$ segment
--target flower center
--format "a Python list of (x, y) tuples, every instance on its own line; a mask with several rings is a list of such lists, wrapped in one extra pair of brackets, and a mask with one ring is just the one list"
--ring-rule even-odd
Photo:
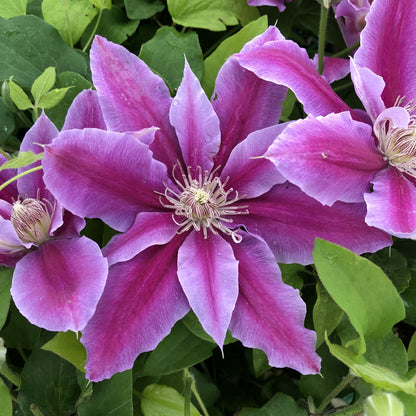
[[(206, 239), (209, 230), (216, 235), (220, 231), (232, 237), (233, 241), (237, 243), (241, 242), (242, 236), (238, 233), (239, 229), (233, 230), (228, 225), (234, 221), (229, 216), (248, 214), (247, 206), (235, 205), (241, 198), (233, 188), (225, 189), (228, 178), (222, 183), (219, 177), (215, 176), (216, 169), (210, 173), (205, 170), (204, 175), (200, 166), (197, 167), (195, 179), (192, 174), (192, 168), (188, 166), (186, 174), (179, 163), (174, 166), (172, 171), (173, 177), (181, 192), (179, 193), (166, 186), (165, 192), (161, 195), (168, 201), (164, 203), (160, 197), (160, 202), (163, 207), (173, 209), (174, 213), (172, 216), (174, 222), (180, 226), (178, 233), (186, 232), (193, 227), (197, 231), (202, 231)], [(181, 179), (176, 178), (175, 171), (179, 165)], [(180, 222), (174, 217), (181, 217)], [(234, 197), (229, 196), (234, 192)]]
[(23, 243), (33, 243), (40, 246), (48, 237), (52, 218), (53, 206), (51, 202), (45, 199), (44, 202), (38, 199), (30, 198), (26, 198), (22, 201), (16, 201), (13, 206), (10, 220), (17, 234)]
[[(416, 115), (411, 115), (416, 108), (415, 102), (403, 107), (410, 115), (407, 127), (401, 127), (395, 126), (391, 119), (387, 118), (382, 119), (378, 124), (376, 134), (379, 141), (378, 148), (384, 155), (385, 160), (391, 165), (395, 167), (402, 172), (416, 178)], [(397, 102), (400, 104), (401, 100)]]

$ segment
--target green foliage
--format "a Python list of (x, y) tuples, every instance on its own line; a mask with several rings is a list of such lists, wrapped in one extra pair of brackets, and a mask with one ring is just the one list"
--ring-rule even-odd
[(12, 405), (12, 400), (10, 396), (9, 390), (1, 378), (0, 379), (0, 407), (2, 416), (12, 416), (13, 412)]
[(88, 70), (85, 58), (67, 46), (55, 29), (40, 19), (34, 16), (19, 16), (8, 20), (0, 19), (0, 61), (3, 63), (0, 67), (0, 80), (6, 80), (13, 76), (13, 80), (23, 88), (29, 90), (36, 78), (41, 75), (44, 70), (50, 66), (54, 66), (58, 74), (64, 71), (74, 71), (86, 77)]
[(65, 332), (60, 332), (55, 335), (56, 336), (42, 346), (42, 349), (50, 351), (58, 355), (72, 364), (81, 371), (85, 372), (84, 368), (86, 361), (86, 352), (84, 347), (79, 340), (79, 335), (71, 331)]
[(12, 279), (13, 269), (7, 268), (0, 268), (0, 329), (2, 328), (6, 320), (8, 314), (11, 295), (10, 294), (10, 290)]
[(187, 27), (201, 28), (216, 31), (220, 31), (225, 30), (228, 25), (237, 25), (240, 21), (241, 25), (245, 25), (259, 16), (256, 9), (247, 5), (246, 0), (212, 0), (208, 2), (204, 0), (190, 0), (185, 2), (181, 0), (167, 0), (168, 7), (174, 23)]
[(365, 352), (365, 345), (364, 338), (372, 339), (384, 337), (398, 321), (402, 320), (405, 316), (403, 303), (395, 288), (383, 271), (368, 260), (357, 255), (346, 249), (321, 239), (316, 239), (313, 256), (320, 279), (331, 297), (348, 316), (352, 324), (357, 331), (361, 338), (360, 352)]
[(26, 14), (27, 0), (0, 0), (0, 17), (7, 19), (17, 16)]
[[(174, 389), (167, 386), (152, 384), (146, 387), (142, 393), (141, 408), (144, 416), (158, 416), (162, 415), (177, 416), (184, 416), (185, 399)], [(196, 408), (191, 403), (190, 408), (190, 416), (200, 416), (200, 414)]]
[(149, 41), (142, 45), (141, 51), (139, 57), (145, 61), (152, 69), (163, 77), (172, 88), (177, 88), (182, 80), (185, 56), (196, 77), (202, 77), (203, 65), (202, 52), (199, 43), (197, 34), (195, 32), (185, 33), (180, 33), (175, 28), (163, 27), (158, 30), (153, 38)]
[(30, 151), (26, 152), (21, 151), (16, 157), (15, 157), (9, 160), (0, 166), (0, 171), (4, 169), (14, 169), (27, 166), (43, 158), (43, 153), (40, 153), (36, 154)]
[(139, 1), (135, 0), (124, 0), (124, 2), (128, 18), (134, 20), (138, 19), (139, 20), (143, 20), (147, 19), (151, 17), (157, 13), (162, 11), (166, 7), (161, 0), (143, 0)]
[(43, 0), (42, 5), (42, 11), (45, 21), (56, 28), (64, 41), (71, 47), (76, 44), (82, 35), (85, 29), (94, 18), (97, 13), (97, 10), (89, 0)]
[(394, 394), (390, 393), (376, 393), (366, 399), (364, 406), (365, 416), (404, 416), (404, 405)]

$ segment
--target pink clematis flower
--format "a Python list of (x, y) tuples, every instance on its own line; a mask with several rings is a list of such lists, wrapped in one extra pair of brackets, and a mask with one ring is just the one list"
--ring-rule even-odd
[(399, 237), (416, 238), (416, 153), (415, 149), (416, 113), (416, 78), (412, 70), (416, 54), (416, 34), (411, 29), (415, 23), (416, 3), (412, 0), (375, 0), (367, 17), (367, 24), (362, 33), (361, 44), (351, 62), (351, 73), (357, 94), (367, 110), (366, 114), (351, 110), (329, 87), (321, 76), (312, 69), (305, 52), (290, 41), (280, 40), (264, 43), (255, 50), (242, 54), (237, 58), (241, 65), (267, 80), (290, 87), (302, 103), (309, 116), (290, 125), (279, 137), (266, 154), (287, 179), (324, 204), (331, 205), (336, 201), (357, 202), (365, 200), (367, 207), (366, 223)]
[[(13, 276), (11, 291), (16, 306), (27, 319), (34, 324), (52, 331), (80, 330), (84, 327), (95, 311), (99, 299), (103, 291), (108, 271), (107, 261), (103, 256), (97, 244), (79, 233), (85, 224), (84, 220), (64, 210), (61, 205), (44, 185), (42, 171), (35, 171), (14, 181), (0, 192), (0, 264), (15, 268)], [(31, 151), (37, 154), (43, 150), (39, 144), (47, 146), (58, 133), (58, 130), (46, 115), (42, 114), (31, 129), (27, 133), (21, 145), (21, 151)], [(80, 125), (79, 118), (76, 122), (71, 116), (87, 107), (93, 110), (96, 97), (92, 91), (85, 91), (74, 103), (67, 118), (67, 125)], [(26, 168), (4, 170), (0, 172), (0, 179), (4, 182), (22, 171), (40, 164), (36, 163)], [(0, 154), (0, 164), (6, 163), (6, 158)]]
[(285, 2), (289, 2), (293, 0), (248, 0), (248, 5), (253, 6), (273, 6), (278, 7), (279, 11), (283, 11), (284, 10), (286, 6), (284, 4)]
[(333, 6), (338, 23), (347, 46), (351, 46), (358, 42), (359, 42), (361, 32), (365, 26), (366, 22), (366, 17), (370, 9), (373, 0), (341, 0), (340, 2)]
[(122, 47), (96, 36), (91, 49), (91, 68), (108, 131), (93, 129), (63, 131), (46, 150), (44, 164), (46, 183), (62, 204), (77, 215), (99, 218), (122, 233), (115, 236), (104, 249), (110, 265), (109, 278), (95, 315), (84, 330), (81, 340), (87, 351), (87, 378), (97, 381), (132, 367), (135, 359), (142, 352), (152, 350), (170, 331), (173, 325), (192, 308), (205, 330), (222, 349), (227, 329), (246, 346), (265, 350), (271, 366), (287, 366), (304, 373), (319, 373), (320, 357), (314, 352), (315, 334), (303, 326), (305, 307), (297, 291), (283, 283), (276, 261), (311, 264), (314, 238), (318, 236), (343, 244), (357, 252), (374, 251), (391, 243), (388, 235), (364, 224), (365, 204), (336, 204), (332, 207), (324, 207), (285, 180), (268, 160), (255, 157), (262, 155), (286, 125), (277, 125), (286, 89), (266, 82), (240, 67), (234, 59), (229, 59), (219, 72), (212, 101), (208, 100), (190, 67), (186, 63), (183, 79), (175, 97), (171, 98), (168, 88), (142, 61)]

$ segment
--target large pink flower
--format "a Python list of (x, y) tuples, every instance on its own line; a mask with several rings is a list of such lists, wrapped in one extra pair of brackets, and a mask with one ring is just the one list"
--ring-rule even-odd
[(263, 5), (269, 6), (273, 6), (278, 7), (280, 11), (284, 11), (285, 7), (284, 3), (292, 1), (293, 0), (248, 0), (248, 4), (251, 6), (265, 6)]
[(219, 72), (213, 98), (210, 103), (187, 63), (176, 96), (172, 98), (163, 80), (151, 72), (145, 63), (120, 46), (97, 36), (91, 49), (91, 68), (108, 131), (93, 129), (63, 131), (46, 150), (44, 164), (46, 183), (62, 204), (77, 215), (100, 218), (121, 233), (115, 236), (103, 250), (111, 265), (108, 281), (96, 313), (83, 332), (81, 340), (87, 349), (87, 377), (93, 380), (107, 378), (116, 372), (131, 368), (138, 353), (151, 350), (169, 333), (173, 325), (192, 308), (206, 331), (222, 349), (227, 329), (246, 346), (264, 350), (273, 366), (289, 366), (303, 373), (318, 373), (320, 360), (314, 351), (315, 333), (302, 327), (306, 309), (297, 291), (283, 283), (276, 261), (310, 264), (314, 239), (318, 236), (345, 245), (357, 252), (374, 251), (391, 243), (388, 235), (364, 224), (365, 205), (337, 203), (332, 208), (324, 207), (284, 180), (269, 160), (255, 157), (262, 155), (285, 126), (277, 124), (286, 89), (263, 81), (230, 59)]
[(267, 152), (268, 156), (287, 179), (324, 204), (331, 205), (336, 201), (357, 202), (365, 200), (367, 207), (366, 222), (398, 237), (416, 237), (416, 111), (416, 78), (414, 69), (416, 65), (416, 33), (412, 29), (416, 23), (416, 3), (412, 0), (375, 0), (367, 17), (367, 24), (361, 35), (361, 45), (351, 61), (351, 73), (355, 88), (367, 112), (354, 111), (338, 97), (312, 66), (305, 52), (292, 42), (285, 40), (269, 41), (273, 27), (257, 41), (258, 47), (240, 55), (237, 59), (244, 67), (251, 70), (264, 79), (288, 86), (293, 90), (309, 115), (306, 119), (295, 122), (286, 129)]
[[(14, 302), (22, 314), (32, 323), (52, 331), (80, 330), (84, 327), (95, 311), (99, 299), (103, 291), (108, 271), (107, 260), (103, 257), (99, 246), (91, 240), (78, 234), (84, 226), (86, 221), (64, 210), (61, 205), (45, 187), (42, 171), (35, 171), (14, 181), (0, 192), (0, 265), (15, 267), (11, 290)], [(91, 91), (85, 91), (76, 100), (70, 110), (66, 122), (66, 126), (90, 126), (105, 127), (97, 103), (96, 95)], [(42, 152), (42, 145), (48, 145), (59, 132), (46, 115), (42, 114), (25, 136), (21, 146), (21, 151)], [(21, 168), (18, 172), (14, 169), (0, 171), (0, 179), (4, 182), (27, 168)], [(7, 160), (0, 154), (0, 165)], [(41, 163), (36, 161), (30, 168)]]

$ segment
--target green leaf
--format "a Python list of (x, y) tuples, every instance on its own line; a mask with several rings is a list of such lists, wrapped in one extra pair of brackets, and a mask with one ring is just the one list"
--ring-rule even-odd
[[(115, 4), (110, 10), (104, 10), (102, 14), (100, 22), (96, 31), (96, 33), (115, 43), (121, 44), (130, 36), (134, 34), (140, 22), (139, 20), (129, 20), (122, 9)], [(96, 25), (96, 21), (94, 19), (85, 31), (81, 39), (82, 45), (85, 45), (88, 41)]]
[(303, 280), (300, 274), (305, 271), (305, 267), (299, 264), (293, 263), (295, 264), (287, 264), (279, 263), (279, 267), (281, 271), (282, 275), (282, 280), (287, 284), (301, 291), (303, 284)]
[(247, 42), (264, 32), (267, 28), (267, 16), (263, 16), (250, 23), (239, 31), (239, 32), (223, 41), (217, 48), (204, 62), (204, 71), (201, 83), (208, 96), (210, 97), (214, 91), (215, 81), (219, 70), (228, 58), (230, 56), (235, 53), (238, 53)]
[(377, 338), (382, 338), (391, 331), (392, 326), (404, 318), (405, 314), (403, 303), (393, 284), (378, 266), (346, 249), (337, 245), (318, 238), (315, 242), (313, 256), (320, 279), (331, 297), (348, 316), (352, 324), (362, 339), (361, 352), (365, 350), (364, 338), (372, 339)]
[(0, 96), (0, 146), (3, 145), (6, 140), (10, 137), (13, 132), (15, 128), (15, 123), (13, 113), (2, 98)]
[(367, 256), (368, 259), (379, 266), (392, 281), (399, 293), (401, 293), (408, 287), (411, 276), (411, 272), (408, 267), (406, 257), (394, 248), (388, 247), (375, 253)]
[(124, 372), (115, 374), (109, 379), (93, 385), (93, 393), (89, 400), (80, 404), (77, 414), (79, 416), (129, 416), (133, 415), (132, 391), (132, 371), (129, 370)]
[(247, 408), (242, 410), (239, 414), (239, 416), (275, 416), (279, 415), (292, 416), (307, 416), (307, 412), (296, 404), (295, 400), (291, 397), (283, 393), (277, 393), (273, 398), (260, 409), (251, 409)]
[(42, 5), (42, 11), (45, 21), (56, 28), (65, 42), (71, 47), (75, 45), (82, 35), (85, 29), (94, 18), (97, 13), (97, 9), (91, 4), (89, 0), (43, 0)]
[(203, 65), (202, 51), (200, 47), (197, 34), (195, 32), (183, 33), (178, 32), (175, 28), (164, 26), (158, 30), (153, 38), (149, 41), (143, 44), (139, 56), (142, 59), (148, 64), (150, 68), (164, 77), (172, 88), (178, 87), (183, 77), (184, 63), (184, 56), (185, 56), (191, 68), (197, 77), (202, 77)]
[(17, 107), (20, 110), (25, 110), (30, 108), (34, 108), (32, 103), (27, 95), (21, 87), (11, 80), (9, 80), (9, 84), (10, 96), (13, 102)]
[(25, 89), (29, 90), (35, 80), (47, 67), (54, 66), (58, 74), (64, 71), (70, 71), (77, 72), (84, 76), (88, 74), (88, 65), (85, 57), (68, 47), (62, 39), (56, 29), (35, 16), (19, 16), (9, 20), (0, 19), (0, 80), (9, 79), (12, 75), (14, 80)]
[[(176, 390), (170, 387), (161, 385), (151, 384), (146, 387), (142, 393), (141, 408), (144, 416), (159, 416), (163, 415), (176, 416), (184, 416), (184, 397), (179, 394)], [(190, 416), (200, 416), (200, 414), (193, 404), (191, 402), (190, 409)]]
[(416, 331), (415, 331), (412, 336), (409, 343), (408, 348), (408, 359), (409, 361), (414, 360), (416, 360)]
[(112, 8), (112, 0), (89, 0), (92, 5), (99, 9), (103, 10)]
[(393, 393), (388, 393), (380, 392), (367, 397), (364, 403), (364, 410), (365, 416), (404, 416), (404, 406), (402, 402)]
[(27, 0), (0, 0), (0, 17), (7, 19), (17, 16), (26, 14)]
[(55, 83), (56, 79), (56, 72), (54, 67), (48, 67), (34, 82), (31, 88), (31, 93), (35, 100), (35, 103), (38, 103), (41, 98), (52, 88)]
[(212, 355), (212, 351), (215, 347), (215, 344), (203, 340), (195, 335), (182, 323), (178, 322), (173, 328), (170, 334), (162, 340), (155, 350), (151, 352), (144, 365), (144, 367), (140, 372), (140, 376), (153, 376), (169, 374), (194, 365), (207, 359)]
[(43, 95), (38, 104), (38, 107), (48, 109), (56, 106), (64, 97), (69, 88), (71, 88), (72, 87), (68, 87), (66, 88), (57, 88), (50, 91), (44, 95)]
[(317, 334), (316, 346), (319, 347), (324, 340), (324, 335), (326, 331), (330, 335), (338, 325), (342, 317), (343, 313), (342, 309), (336, 304), (320, 282), (316, 285), (317, 299), (313, 309), (313, 316), (314, 328)]
[(56, 82), (56, 87), (60, 88), (64, 88), (71, 87), (67, 92), (62, 100), (54, 107), (47, 109), (46, 113), (50, 119), (54, 122), (58, 129), (62, 128), (68, 109), (72, 103), (74, 99), (82, 90), (87, 89), (92, 87), (92, 84), (79, 74), (72, 72), (63, 72), (60, 74), (58, 74)]
[(134, 20), (136, 19), (143, 20), (147, 19), (151, 17), (155, 14), (163, 10), (165, 6), (161, 0), (143, 0), (139, 1), (135, 0), (124, 0), (127, 16), (130, 19)]
[(252, 360), (254, 373), (255, 377), (259, 377), (271, 368), (266, 354), (261, 350), (256, 349), (252, 349)]
[(2, 328), (6, 320), (8, 314), (10, 302), (11, 295), (10, 294), (10, 290), (12, 279), (13, 273), (13, 269), (9, 268), (0, 268), (0, 329)]
[(84, 347), (79, 340), (76, 333), (70, 331), (65, 332), (60, 332), (55, 335), (52, 339), (42, 346), (42, 349), (50, 351), (58, 355), (64, 359), (71, 363), (81, 371), (85, 372), (84, 368), (86, 361), (86, 352)]
[(368, 383), (372, 384), (385, 390), (394, 392), (401, 391), (416, 397), (415, 378), (409, 379), (405, 378), (388, 368), (370, 363), (361, 355), (354, 352), (342, 346), (330, 343), (327, 337), (326, 342), (332, 354), (351, 369), (353, 373), (362, 378)]
[(226, 25), (236, 25), (240, 22), (243, 26), (251, 21), (259, 17), (259, 14), (255, 7), (249, 7), (246, 0), (213, 0), (209, 1), (203, 0), (190, 0), (186, 1), (180, 0), (168, 0), (167, 3), (170, 14), (174, 22), (182, 26), (207, 29), (213, 31), (219, 31), (226, 30)]
[(24, 412), (29, 415), (33, 406), (44, 416), (69, 416), (75, 413), (75, 404), (81, 392), (77, 382), (77, 372), (76, 368), (66, 361), (51, 352), (40, 350), (36, 350), (31, 355), (27, 361), (21, 375), (21, 385), (18, 396), (18, 403)]
[(12, 416), (12, 402), (9, 390), (0, 377), (0, 403), (1, 415), (4, 416)]
[(26, 151), (28, 152), (20, 152), (17, 156), (6, 162), (0, 166), (0, 171), (6, 169), (14, 169), (27, 166), (43, 158), (43, 153), (40, 153), (36, 154), (31, 151)]

